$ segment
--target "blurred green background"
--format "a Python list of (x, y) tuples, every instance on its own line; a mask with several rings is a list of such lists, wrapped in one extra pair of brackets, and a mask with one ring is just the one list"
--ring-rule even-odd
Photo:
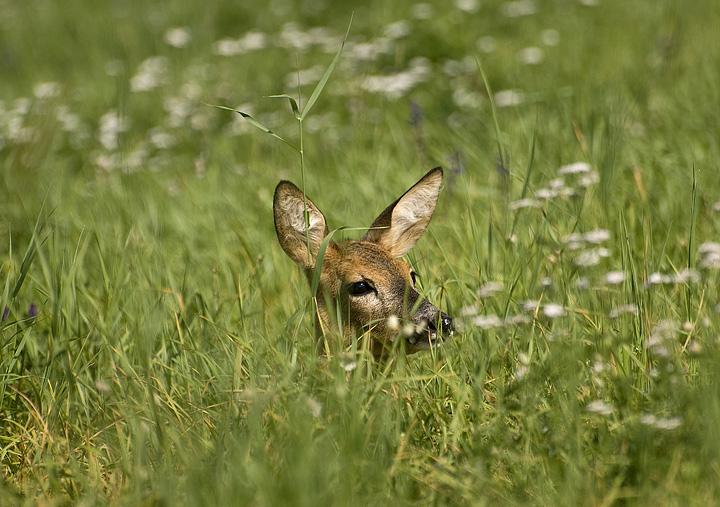
[[(187, 2), (5, 0), (0, 2), (0, 217), (2, 335), (0, 405), (3, 483), (0, 492), (6, 504), (294, 504), (703, 504), (717, 501), (720, 407), (717, 388), (720, 239), (720, 86), (720, 4), (716, 1), (547, 0), (422, 2), (239, 1)], [(456, 340), (437, 351), (374, 366), (364, 358), (316, 358), (306, 281), (277, 245), (272, 220), (272, 192), (279, 179), (301, 180), (299, 154), (236, 115), (207, 105), (223, 105), (244, 111), (295, 145), (300, 131), (286, 100), (267, 96), (288, 93), (303, 105), (337, 51), (352, 17), (349, 35), (333, 75), (303, 125), (307, 192), (334, 227), (366, 225), (431, 167), (445, 167), (445, 188), (429, 231), (410, 256), (427, 297), (457, 317)]]

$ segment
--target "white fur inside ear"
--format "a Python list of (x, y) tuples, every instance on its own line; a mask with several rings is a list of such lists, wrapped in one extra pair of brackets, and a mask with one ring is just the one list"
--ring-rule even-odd
[[(306, 228), (306, 223), (304, 215), (305, 207), (305, 203), (301, 200), (293, 199), (291, 210), (291, 212), (287, 214), (288, 225), (298, 233), (304, 236)], [(308, 228), (311, 232), (316, 229), (324, 229), (324, 220), (322, 215), (317, 211), (308, 206), (307, 211), (308, 211), (309, 219)]]
[[(311, 252), (314, 257), (319, 247), (323, 240), (325, 235), (325, 220), (322, 214), (309, 201), (307, 205), (308, 219), (307, 231), (310, 239)], [(288, 225), (294, 232), (299, 241), (305, 242), (306, 234), (306, 223), (304, 213), (306, 208), (306, 204), (303, 199), (298, 199), (292, 198), (290, 204), (288, 211), (284, 218), (286, 219)]]
[(422, 181), (405, 194), (397, 203), (392, 212), (391, 226), (382, 241), (394, 257), (400, 257), (410, 250), (425, 231), (435, 210), (442, 180), (442, 176), (439, 172), (438, 177)]
[(418, 189), (410, 195), (406, 195), (395, 207), (392, 214), (392, 228), (398, 227), (401, 233), (419, 223), (428, 223), (435, 209), (439, 189), (439, 185), (437, 188), (427, 187)]
[[(308, 199), (304, 198), (302, 192), (290, 182), (281, 182), (276, 191), (274, 202), (274, 209), (275, 221), (278, 238), (283, 249), (294, 261), (303, 267), (310, 267), (328, 231), (324, 217), (318, 208)], [(306, 208), (308, 215), (308, 223), (306, 228), (305, 212)], [(309, 237), (309, 253), (307, 237)]]

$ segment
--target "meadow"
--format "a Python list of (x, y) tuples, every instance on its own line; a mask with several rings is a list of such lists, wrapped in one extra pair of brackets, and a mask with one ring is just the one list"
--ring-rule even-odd
[[(326, 0), (189, 2), (0, 0), (0, 468), (0, 505), (714, 505), (720, 500), (720, 6), (717, 0), (494, 0), (330, 2)], [(407, 257), (419, 275), (423, 294), (456, 319), (454, 338), (431, 352), (374, 362), (365, 352), (318, 358), (313, 337), (312, 304), (306, 280), (278, 245), (272, 221), (272, 192), (281, 178), (300, 183), (342, 237), (358, 237), (382, 209), (435, 165), (445, 167), (445, 185), (429, 230)], [(293, 96), (302, 110), (342, 44), (352, 19), (337, 65), (301, 123), (282, 94)], [(284, 139), (267, 135), (242, 116), (207, 104), (241, 110)]]

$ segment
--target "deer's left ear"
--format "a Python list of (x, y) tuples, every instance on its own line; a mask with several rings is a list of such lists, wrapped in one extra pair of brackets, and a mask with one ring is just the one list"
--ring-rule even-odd
[[(329, 232), (322, 212), (292, 183), (288, 181), (281, 181), (276, 188), (273, 205), (275, 226), (280, 245), (290, 258), (301, 267), (307, 269), (313, 267), (322, 242)], [(307, 221), (305, 215), (307, 211)]]
[(402, 196), (383, 211), (372, 224), (370, 229), (363, 238), (364, 241), (375, 243), (387, 250), (393, 258), (401, 257), (410, 250), (425, 231), (435, 210), (441, 187), (443, 175), (443, 170), (439, 167), (429, 172)]

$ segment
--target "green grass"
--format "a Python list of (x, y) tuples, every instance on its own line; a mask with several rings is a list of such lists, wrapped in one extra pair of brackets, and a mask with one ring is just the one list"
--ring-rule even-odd
[[(38, 0), (3, 5), (0, 65), (0, 308), (9, 311), (0, 325), (0, 504), (239, 505), (527, 505), (711, 505), (720, 499), (720, 298), (716, 242), (720, 242), (720, 126), (716, 114), (720, 98), (720, 8), (715, 0), (642, 2), (545, 0), (515, 4), (484, 0), (475, 12), (463, 12), (453, 4), (433, 1), (431, 18), (408, 2), (326, 3), (294, 2), (149, 5), (145, 2), (63, 2), (63, 8)], [(218, 103), (244, 111), (298, 147), (298, 123), (286, 101), (266, 97), (286, 93), (299, 99), (300, 112), (339, 47), (354, 8), (353, 28), (333, 74), (302, 124), (306, 191), (335, 227), (366, 227), (381, 210), (433, 166), (445, 166), (446, 184), (428, 232), (409, 256), (431, 301), (454, 315), (460, 329), (451, 342), (431, 353), (394, 357), (383, 365), (315, 356), (308, 283), (277, 244), (272, 221), (272, 191), (280, 178), (301, 182), (300, 156), (233, 113), (205, 106)], [(264, 47), (225, 57), (214, 51), (217, 41), (242, 38), (250, 30), (266, 34)], [(165, 33), (183, 26), (192, 37), (183, 49), (165, 43)], [(574, 162), (587, 162), (593, 173), (562, 175), (556, 169)], [(543, 61), (531, 66), (517, 56), (528, 46), (542, 49)], [(480, 61), (498, 108), (495, 116), (475, 57)], [(297, 72), (315, 67), (314, 76), (297, 91)], [(521, 94), (522, 103), (507, 106), (508, 89)], [(505, 13), (530, 6), (536, 11), (517, 18)], [(385, 94), (409, 76), (414, 86)], [(501, 146), (507, 171), (498, 170)]]

